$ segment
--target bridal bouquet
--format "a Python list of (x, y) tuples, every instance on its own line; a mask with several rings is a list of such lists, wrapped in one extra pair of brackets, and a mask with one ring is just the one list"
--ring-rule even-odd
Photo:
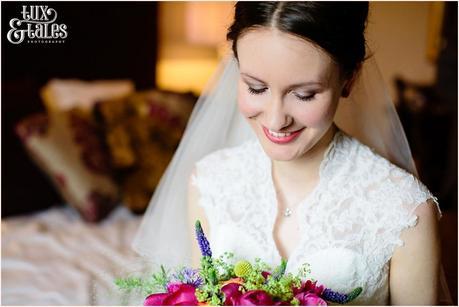
[(304, 265), (296, 276), (285, 272), (287, 263), (284, 259), (279, 266), (273, 270), (258, 258), (252, 263), (244, 260), (231, 264), (230, 260), (234, 255), (229, 252), (218, 258), (213, 258), (210, 246), (198, 220), (195, 226), (196, 236), (202, 255), (199, 269), (182, 267), (172, 272), (167, 271), (161, 265), (161, 271), (153, 274), (146, 281), (136, 277), (116, 279), (115, 284), (122, 290), (129, 291), (133, 289), (141, 289), (146, 296), (143, 306), (182, 305), (227, 305), (237, 306), (252, 305), (302, 305), (327, 306), (327, 302), (345, 304), (355, 299), (362, 291), (361, 287), (356, 288), (348, 294), (339, 293), (320, 285), (314, 279), (306, 279), (310, 272), (308, 263)]

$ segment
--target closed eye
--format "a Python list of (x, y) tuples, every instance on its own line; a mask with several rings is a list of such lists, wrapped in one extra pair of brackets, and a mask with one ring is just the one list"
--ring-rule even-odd
[[(248, 86), (248, 91), (252, 94), (257, 95), (261, 94), (265, 92), (267, 88), (259, 88), (259, 89)], [(294, 94), (299, 100), (304, 101), (309, 101), (314, 99), (315, 95), (315, 93), (311, 94), (313, 95), (304, 96), (296, 94)]]
[(268, 88), (264, 88), (256, 89), (249, 86), (248, 89), (248, 91), (252, 94), (256, 94), (254, 95), (261, 94)]
[(314, 99), (315, 95), (315, 93), (313, 94), (308, 96), (304, 96), (295, 94), (295, 95), (299, 100), (304, 101), (309, 101), (313, 99)]

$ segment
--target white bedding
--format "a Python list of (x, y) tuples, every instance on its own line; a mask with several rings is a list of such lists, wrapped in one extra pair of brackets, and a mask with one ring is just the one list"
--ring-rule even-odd
[(37, 214), (11, 218), (2, 220), (2, 275), (1, 296), (3, 305), (102, 305), (143, 304), (138, 299), (123, 301), (113, 283), (116, 276), (120, 276), (122, 269), (132, 263), (136, 257), (130, 246), (130, 244), (142, 217), (131, 214), (126, 208), (120, 206), (105, 220), (98, 224), (89, 224), (82, 221), (77, 212), (68, 207), (51, 209)]

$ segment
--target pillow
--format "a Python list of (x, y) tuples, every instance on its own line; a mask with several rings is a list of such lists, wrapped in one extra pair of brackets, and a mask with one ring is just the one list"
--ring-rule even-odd
[(101, 221), (116, 206), (119, 196), (119, 190), (112, 178), (112, 171), (109, 163), (110, 159), (107, 151), (102, 142), (96, 125), (80, 111), (76, 109), (63, 112), (52, 112), (48, 114), (38, 114), (27, 117), (18, 123), (16, 127), (16, 132), (20, 137), (28, 153), (41, 169), (47, 174), (58, 191), (66, 202), (78, 210), (84, 219), (91, 222)]
[(100, 122), (104, 129), (104, 133), (111, 158), (111, 164), (115, 170), (116, 176), (121, 187), (123, 204), (136, 213), (144, 212), (160, 179), (171, 159), (179, 143), (183, 133), (197, 97), (191, 94), (184, 94), (155, 90), (137, 92), (123, 98), (104, 101), (97, 104), (94, 110), (94, 115)]
[(74, 108), (90, 112), (96, 102), (103, 100), (122, 97), (134, 92), (134, 85), (132, 81), (128, 80), (104, 80), (86, 81), (75, 79), (52, 79), (42, 88), (40, 94), (48, 112), (63, 111), (67, 111)]

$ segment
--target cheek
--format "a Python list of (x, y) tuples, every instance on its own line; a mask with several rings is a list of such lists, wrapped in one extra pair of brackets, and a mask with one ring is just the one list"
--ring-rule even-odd
[(318, 127), (327, 124), (333, 120), (335, 109), (330, 103), (327, 107), (323, 107), (319, 104), (315, 104), (304, 108), (300, 114), (298, 115), (297, 119), (303, 123), (308, 126), (314, 127)]
[(260, 109), (258, 105), (252, 100), (249, 98), (247, 94), (239, 92), (238, 97), (238, 107), (240, 112), (244, 117), (248, 118), (253, 117), (260, 113)]

